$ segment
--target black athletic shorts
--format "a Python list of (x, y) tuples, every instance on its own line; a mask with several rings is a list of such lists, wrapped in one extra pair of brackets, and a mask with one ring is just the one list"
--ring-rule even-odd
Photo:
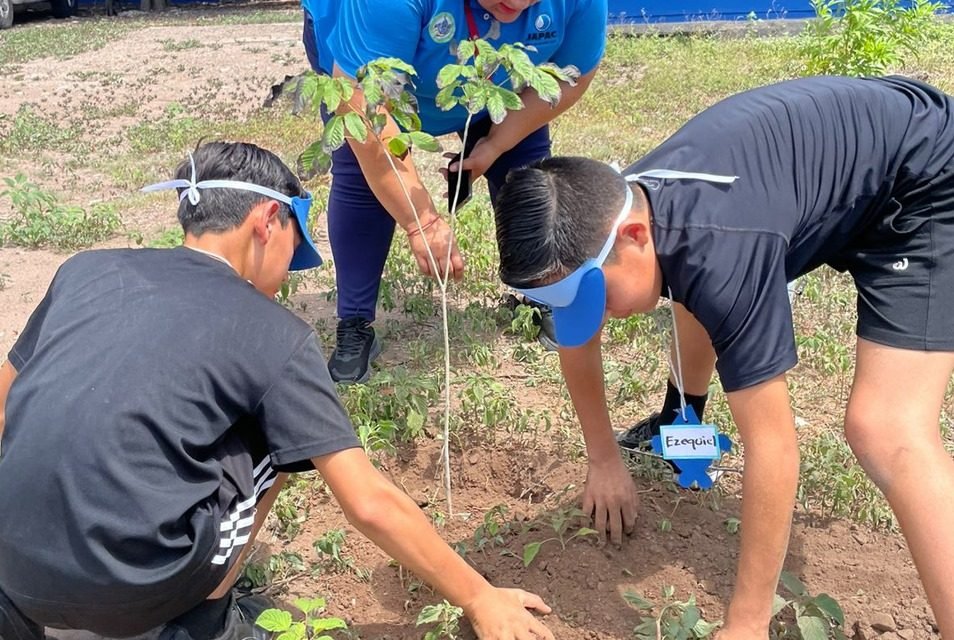
[(854, 278), (858, 293), (857, 305), (858, 311), (857, 335), (872, 342), (904, 349), (928, 351), (954, 351), (954, 161), (935, 178), (918, 190), (891, 202), (893, 211), (842, 251), (840, 259), (831, 263), (836, 269), (848, 271)]
[[(235, 429), (242, 434), (226, 443), (218, 454), (223, 476), (218, 495), (187, 513), (190, 505), (183, 505), (184, 517), (196, 525), (193, 547), (185, 557), (175, 560), (180, 565), (171, 577), (154, 584), (125, 584), (115, 576), (105, 585), (101, 576), (91, 575), (86, 578), (71, 578), (68, 587), (58, 583), (53, 592), (48, 589), (49, 576), (38, 575), (31, 581), (27, 575), (17, 578), (15, 590), (2, 583), (0, 588), (27, 620), (48, 628), (87, 630), (106, 637), (125, 637), (138, 635), (165, 624), (200, 604), (220, 585), (250, 539), (257, 505), (278, 476), (272, 467), (264, 437), (256, 427), (236, 425)], [(46, 593), (70, 593), (71, 603), (44, 597)]]

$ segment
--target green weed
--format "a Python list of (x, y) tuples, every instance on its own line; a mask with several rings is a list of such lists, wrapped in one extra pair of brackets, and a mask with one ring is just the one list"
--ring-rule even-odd
[(417, 626), (428, 625), (433, 625), (433, 629), (426, 631), (423, 640), (458, 640), (460, 631), (459, 622), (463, 615), (463, 609), (452, 605), (444, 599), (440, 604), (425, 606), (417, 617)]
[(803, 583), (790, 573), (782, 571), (780, 583), (791, 595), (791, 600), (776, 594), (774, 599), (769, 637), (773, 640), (845, 640), (846, 636), (843, 630), (844, 614), (839, 604), (827, 594), (810, 595)]
[(674, 586), (667, 586), (662, 589), (662, 603), (658, 605), (632, 591), (624, 592), (623, 597), (626, 602), (641, 613), (640, 621), (632, 633), (637, 640), (693, 640), (707, 638), (721, 625), (721, 621), (712, 623), (705, 621), (701, 611), (696, 603), (694, 595), (690, 594), (684, 602), (676, 600)]
[(323, 616), (327, 604), (324, 598), (299, 598), (294, 601), (294, 607), (303, 617), (303, 621), (295, 621), (291, 612), (275, 608), (263, 611), (254, 623), (267, 631), (278, 634), (277, 638), (281, 640), (333, 640), (328, 632), (338, 630), (347, 630), (347, 624), (340, 618)]
[(909, 6), (899, 0), (811, 0), (818, 18), (808, 22), (799, 50), (805, 60), (806, 75), (826, 74), (858, 76), (881, 75), (902, 64), (905, 56), (915, 56), (922, 44), (930, 38), (935, 25), (935, 13), (945, 6), (930, 0), (915, 0)]
[(0, 153), (13, 154), (51, 150), (61, 151), (77, 150), (77, 141), (82, 132), (76, 124), (65, 123), (61, 120), (41, 115), (34, 104), (24, 103), (18, 109), (11, 122), (10, 129), (0, 141)]
[(13, 178), (4, 178), (5, 188), (0, 195), (9, 197), (13, 203), (14, 215), (8, 220), (0, 224), (0, 244), (33, 248), (50, 247), (65, 251), (83, 248), (109, 237), (119, 228), (121, 221), (114, 207), (107, 203), (96, 203), (87, 208), (62, 204), (55, 195), (41, 189), (21, 174)]
[[(561, 550), (565, 551), (568, 544), (575, 539), (589, 537), (598, 536), (598, 532), (592, 528), (580, 527), (573, 531), (573, 524), (586, 516), (580, 509), (573, 507), (553, 511), (549, 513), (544, 522), (554, 532), (556, 536), (539, 541), (529, 543), (524, 545), (521, 558), (524, 567), (528, 567), (538, 555), (543, 545), (553, 541), (559, 543)], [(541, 519), (537, 519), (536, 523), (538, 527)]]

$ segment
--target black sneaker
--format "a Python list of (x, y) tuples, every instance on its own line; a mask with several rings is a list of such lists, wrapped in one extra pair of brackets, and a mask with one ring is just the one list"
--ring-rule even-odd
[(545, 350), (555, 352), (559, 349), (555, 334), (555, 328), (552, 310), (550, 307), (527, 301), (533, 306), (539, 310), (539, 315), (535, 317), (535, 321), (538, 325), (540, 329), (538, 336), (538, 340)]
[[(274, 608), (274, 603), (267, 597), (259, 595), (239, 595), (234, 591), (228, 596), (230, 600), (226, 611), (224, 621), (217, 623), (222, 626), (217, 633), (210, 637), (197, 637), (178, 619), (164, 626), (158, 633), (157, 640), (270, 640), (272, 634), (254, 623), (264, 610)], [(210, 626), (217, 621), (210, 620), (205, 626)], [(207, 635), (204, 631), (202, 635)]]
[(329, 372), (333, 380), (340, 383), (350, 384), (367, 382), (370, 377), (370, 364), (381, 353), (381, 348), (370, 322), (362, 318), (358, 317), (339, 321), (336, 332), (336, 347), (328, 363)]
[(617, 436), (617, 442), (619, 446), (625, 449), (631, 449), (649, 451), (652, 449), (651, 444), (652, 437), (660, 434), (660, 414), (654, 411), (651, 415), (645, 418), (626, 431)]

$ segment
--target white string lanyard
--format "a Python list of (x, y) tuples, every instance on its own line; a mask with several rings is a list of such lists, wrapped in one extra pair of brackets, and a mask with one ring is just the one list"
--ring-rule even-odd
[[(655, 169), (625, 176), (623, 177), (627, 182), (638, 181), (645, 184), (644, 178), (664, 180), (696, 180), (720, 184), (731, 184), (737, 180), (739, 176), (731, 176), (707, 173), (691, 172), (663, 169)], [(674, 363), (671, 353), (667, 350), (666, 357), (679, 394), (681, 414), (685, 419), (687, 406), (681, 356), (681, 351), (678, 331), (674, 307), (673, 293), (671, 287), (668, 290), (670, 301), (670, 310), (672, 321), (672, 331), (673, 341), (676, 357)], [(646, 184), (651, 188), (659, 188), (659, 185)], [(618, 165), (613, 165), (615, 169), (619, 171)]]

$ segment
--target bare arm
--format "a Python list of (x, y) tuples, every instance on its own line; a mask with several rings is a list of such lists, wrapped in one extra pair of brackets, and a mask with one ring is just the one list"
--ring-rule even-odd
[(601, 331), (584, 346), (572, 349), (561, 349), (559, 353), (562, 371), (583, 431), (589, 465), (586, 486), (583, 498), (583, 512), (594, 514), (594, 526), (598, 532), (610, 531), (611, 540), (616, 544), (621, 544), (623, 532), (629, 533), (634, 528), (638, 503), (632, 477), (622, 460), (609, 418), (604, 383), (601, 350)]
[(794, 422), (785, 376), (780, 375), (758, 385), (728, 394), (728, 401), (745, 447), (745, 462), (743, 485), (741, 551), (738, 565), (735, 591), (728, 611), (725, 629), (720, 638), (766, 637), (774, 595), (788, 545), (799, 471), (799, 459)]
[(17, 375), (17, 371), (8, 360), (0, 368), (0, 438), (2, 438), (5, 425), (5, 407), (8, 394), (11, 387)]
[(443, 541), (432, 527), (423, 513), (411, 499), (380, 474), (361, 449), (350, 449), (312, 460), (316, 467), (330, 487), (349, 521), (384, 551), (435, 588), (452, 603), (463, 608), (481, 638), (485, 640), (509, 640), (515, 637), (538, 637), (552, 640), (552, 634), (525, 609), (529, 607), (548, 614), (550, 610), (538, 596), (521, 591), (494, 588)]
[[(448, 244), (453, 245), (450, 254), (450, 276), (458, 280), (463, 274), (464, 264), (446, 223), (439, 214), (412, 161), (413, 151), (402, 158), (393, 157), (371, 134), (364, 144), (348, 137), (348, 143), (372, 192), (385, 209), (410, 236), (411, 247), (422, 273), (429, 276), (435, 275), (424, 243), (425, 239), (438, 265), (439, 273), (444, 274), (448, 253)], [(338, 108), (339, 115), (352, 110), (364, 114), (366, 103), (363, 93), (356, 87), (351, 100)], [(386, 140), (400, 133), (400, 129), (393, 117), (386, 113), (386, 124), (381, 134), (381, 139)], [(334, 77), (349, 77), (335, 65)], [(429, 226), (421, 233), (423, 225)], [(418, 218), (413, 214), (416, 209)]]

